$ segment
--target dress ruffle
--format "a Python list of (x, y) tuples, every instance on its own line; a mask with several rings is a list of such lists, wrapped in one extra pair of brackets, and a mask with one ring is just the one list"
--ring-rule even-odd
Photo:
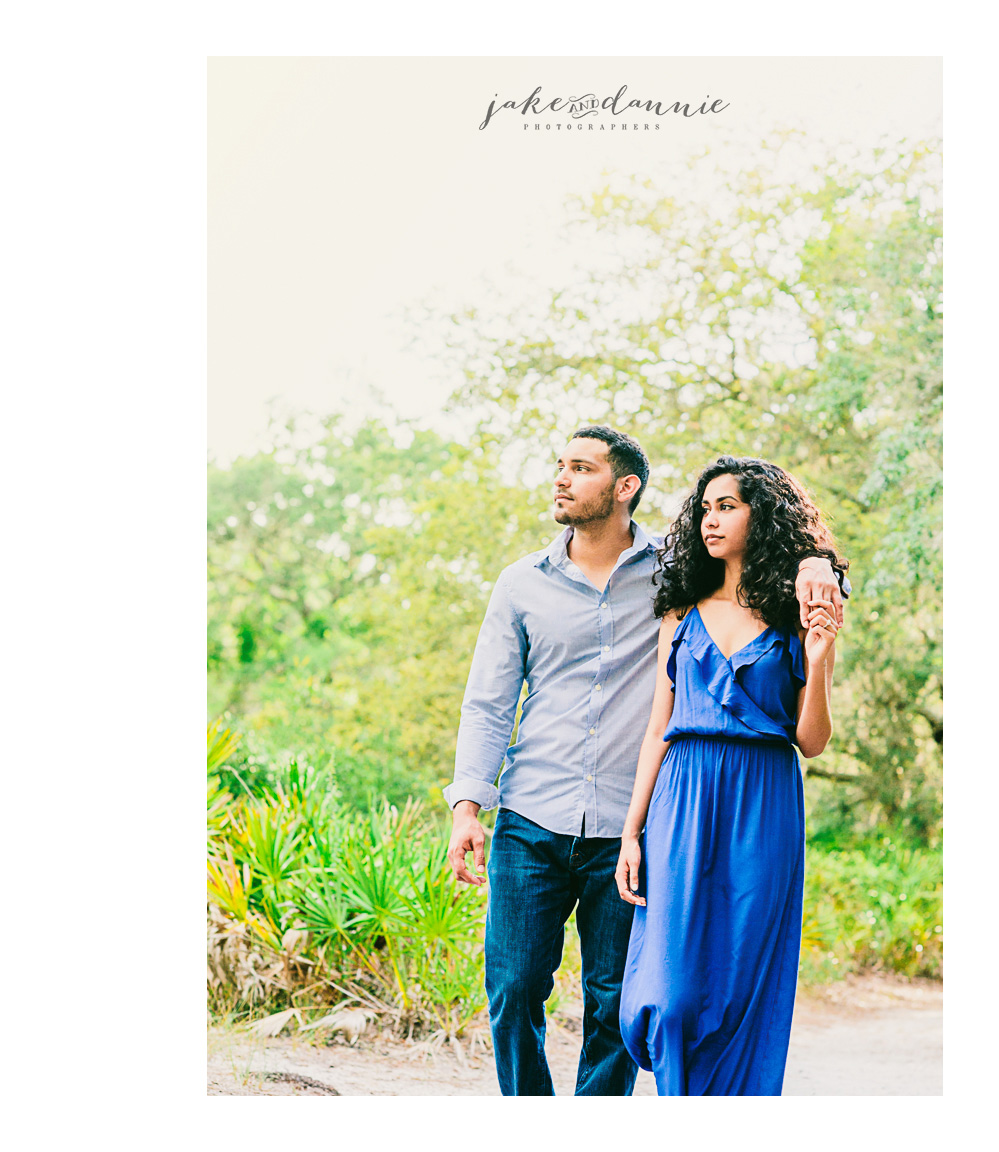
[[(805, 683), (802, 646), (798, 634), (769, 627), (727, 659), (709, 634), (698, 609), (694, 606), (676, 628), (667, 665), (667, 673), (675, 687), (677, 674), (677, 654), (681, 644), (686, 646), (694, 663), (702, 687), (726, 713), (759, 738), (793, 743), (795, 726), (793, 716), (772, 716), (752, 699), (741, 682), (744, 671), (772, 653), (778, 663), (789, 663), (792, 676), (799, 686)], [(683, 734), (683, 717), (674, 716), (663, 739)], [(733, 729), (732, 736), (749, 735), (745, 731)], [(691, 729), (691, 734), (701, 734), (698, 725)]]

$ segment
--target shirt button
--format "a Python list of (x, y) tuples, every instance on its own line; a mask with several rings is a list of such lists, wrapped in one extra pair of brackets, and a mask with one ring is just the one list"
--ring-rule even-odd
[(602, 685), (598, 684), (597, 684), (595, 688), (596, 691), (601, 691), (602, 689)]
[(606, 645), (602, 648), (605, 653), (610, 651), (610, 645)]
[(585, 778), (585, 779), (588, 783), (592, 781), (592, 775), (588, 774)]
[(594, 730), (596, 729), (592, 727), (588, 730), (590, 735), (594, 735), (596, 730)]
[(600, 604), (600, 609), (602, 610), (606, 610), (607, 606), (605, 602)]

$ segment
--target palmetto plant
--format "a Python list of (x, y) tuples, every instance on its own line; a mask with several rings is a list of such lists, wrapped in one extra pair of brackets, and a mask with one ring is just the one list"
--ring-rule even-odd
[(215, 773), (234, 752), (238, 744), (238, 737), (228, 729), (222, 729), (220, 720), (216, 720), (207, 728), (207, 771), (208, 775), (207, 808), (208, 844), (210, 854), (213, 849), (213, 843), (218, 840), (222, 831), (228, 823), (232, 808), (232, 795), (221, 787), (219, 778)]
[(237, 922), (246, 922), (250, 915), (250, 898), (252, 886), (251, 868), (248, 862), (237, 865), (231, 845), (224, 844), (224, 857), (208, 856), (208, 900)]
[(234, 752), (239, 742), (239, 737), (226, 728), (222, 728), (221, 719), (217, 719), (208, 726), (207, 733), (207, 770), (210, 777)]
[(394, 1025), (454, 1039), (484, 1005), (481, 939), (485, 912), (481, 893), (457, 889), (445, 858), (445, 839), (417, 802), (398, 807), (374, 802), (364, 815), (341, 810), (329, 776), (292, 761), (259, 796), (230, 794), (210, 780), (211, 835), (208, 872), (212, 1001), (221, 1005), (313, 1007), (327, 1014), (331, 1004), (358, 1001)]
[(444, 857), (446, 846), (436, 841), (426, 856), (422, 869), (410, 879), (410, 895), (401, 896), (405, 907), (404, 922), (428, 946), (461, 947), (477, 940), (475, 934), (481, 922), (481, 902), (467, 899), (468, 890), (458, 891), (454, 877)]
[(406, 911), (403, 921), (410, 946), (406, 952), (411, 983), (422, 991), (424, 1002), (442, 1029), (452, 1036), (458, 1034), (483, 1007), (482, 903), (468, 889), (458, 890), (451, 870), (444, 857), (446, 844), (436, 840), (427, 852), (421, 871), (413, 876), (409, 895), (404, 896)]
[(260, 878), (263, 890), (276, 899), (287, 883), (303, 866), (305, 831), (297, 817), (274, 803), (259, 802), (244, 808), (242, 815), (234, 818), (232, 841), (236, 846), (239, 857), (250, 864), (253, 874)]
[(300, 764), (297, 759), (292, 759), (285, 770), (276, 780), (273, 789), (267, 791), (274, 802), (289, 813), (294, 814), (312, 842), (322, 838), (324, 833), (342, 831), (342, 821), (338, 819), (335, 785), (329, 772), (322, 772), (307, 764)]
[[(349, 926), (351, 911), (341, 879), (334, 870), (308, 869), (297, 877), (291, 892), (291, 899), (296, 909), (298, 920), (310, 935), (314, 949), (324, 956), (338, 956), (349, 950), (351, 937)], [(334, 961), (333, 967), (340, 968)]]
[(230, 793), (221, 787), (218, 776), (208, 775), (207, 800), (208, 850), (212, 852), (214, 842), (220, 838), (224, 829), (228, 823), (230, 814), (232, 810), (232, 797)]
[[(208, 784), (209, 974), (212, 1004), (224, 1011), (299, 1010), (298, 1021), (312, 1007), (320, 1020), (334, 1008), (362, 1005), (370, 1018), (437, 1042), (457, 1040), (484, 1007), (483, 974), (484, 892), (457, 886), (445, 858), (446, 836), (418, 802), (396, 807), (374, 800), (363, 814), (342, 808), (329, 774), (294, 760), (270, 771), (268, 786), (232, 795), (210, 770)], [(938, 975), (942, 948), (940, 853), (894, 846), (887, 841), (848, 850), (809, 849), (802, 935), (802, 980), (820, 982), (860, 968), (887, 969), (911, 975)], [(551, 1001), (578, 995), (578, 950), (570, 949)], [(236, 746), (236, 736), (217, 727), (209, 732), (209, 767), (217, 769)]]

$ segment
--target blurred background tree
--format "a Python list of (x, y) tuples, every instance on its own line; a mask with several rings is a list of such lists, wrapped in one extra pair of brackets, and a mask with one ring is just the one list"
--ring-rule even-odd
[(865, 829), (897, 828), (916, 841), (934, 841), (938, 831), (942, 735), (940, 627), (941, 285), (939, 154), (931, 144), (838, 156), (807, 171), (795, 153), (804, 142), (787, 135), (765, 142), (754, 170), (724, 172), (709, 154), (676, 171), (668, 186), (619, 177), (570, 205), (566, 237), (586, 253), (587, 264), (540, 303), (417, 316), (419, 338), (433, 355), (448, 359), (457, 380), (449, 412), (466, 431), (455, 437), (373, 417), (358, 427), (333, 414), (309, 441), (294, 424), (272, 428), (272, 449), (210, 471), (210, 712), (227, 713), (246, 734), (244, 770), (290, 754), (333, 765), (343, 801), (362, 805), (370, 794), (435, 796), (449, 777), (460, 701), (481, 613), (500, 568), (556, 535), (550, 515), (550, 462), (579, 422), (607, 422), (639, 437), (655, 467), (639, 518), (660, 532), (701, 467), (722, 453), (767, 456), (796, 473), (832, 519), (855, 586), (837, 670), (835, 741), (809, 771), (812, 836), (842, 843)]
[(787, 136), (767, 142), (756, 170), (726, 175), (705, 155), (672, 183), (668, 196), (649, 182), (617, 179), (575, 204), (570, 228), (589, 249), (594, 234), (609, 234), (607, 264), (552, 292), (546, 310), (532, 316), (512, 313), (502, 322), (471, 310), (456, 317), (450, 345), (466, 381), (452, 402), (478, 412), (480, 433), (525, 458), (553, 458), (576, 421), (603, 421), (639, 437), (655, 467), (641, 519), (661, 531), (700, 468), (723, 453), (764, 456), (796, 472), (835, 524), (842, 551), (852, 560), (854, 593), (837, 676), (836, 737), (810, 775), (837, 787), (812, 787), (816, 823), (843, 831), (846, 824), (903, 823), (918, 839), (933, 836), (938, 822), (942, 735), (940, 514), (941, 508), (942, 288), (939, 154), (930, 146), (888, 149), (837, 160), (790, 184), (785, 175), (798, 138)]
[(271, 427), (272, 449), (209, 471), (209, 708), (213, 715), (228, 714), (252, 735), (242, 753), (251, 772), (270, 757), (305, 756), (312, 764), (334, 767), (345, 800), (361, 806), (374, 794), (401, 803), (411, 794), (425, 795), (443, 782), (453, 744), (463, 678), (492, 579), (509, 558), (537, 546), (537, 498), (501, 484), (493, 452), (445, 442), (437, 435), (369, 419), (355, 429), (335, 414), (322, 420), (322, 435), (302, 445), (295, 422)]

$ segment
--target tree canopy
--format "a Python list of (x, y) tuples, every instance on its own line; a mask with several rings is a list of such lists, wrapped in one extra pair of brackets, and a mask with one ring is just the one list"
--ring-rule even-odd
[(303, 446), (294, 429), (275, 427), (273, 449), (211, 471), (209, 516), (211, 709), (227, 712), (266, 748), (333, 758), (344, 794), (435, 792), (450, 776), (459, 705), (481, 613), (499, 569), (555, 536), (544, 469), (578, 422), (605, 422), (639, 437), (654, 467), (639, 519), (660, 532), (700, 469), (720, 454), (764, 456), (794, 471), (832, 521), (853, 583), (834, 696), (836, 731), (830, 748), (810, 770), (812, 799), (821, 818), (846, 823), (904, 822), (918, 836), (931, 837), (938, 824), (942, 726), (940, 513), (941, 509), (942, 287), (939, 154), (931, 143), (838, 157), (805, 173), (786, 161), (799, 142), (785, 136), (762, 149), (754, 169), (723, 173), (708, 154), (663, 185), (619, 177), (571, 205), (566, 229), (582, 251), (603, 253), (534, 308), (472, 310), (427, 324), (423, 334), (461, 373), (451, 404), (473, 430), (458, 444), (434, 432), (372, 419), (356, 428), (337, 415), (324, 419), (321, 436)]

